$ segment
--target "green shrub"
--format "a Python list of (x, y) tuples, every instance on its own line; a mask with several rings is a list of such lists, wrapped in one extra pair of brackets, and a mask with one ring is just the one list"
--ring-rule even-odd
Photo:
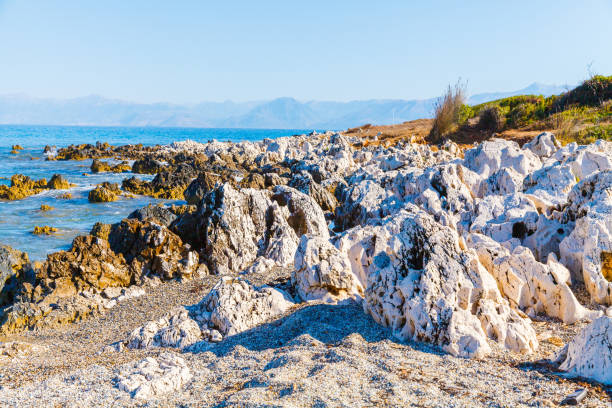
[(585, 81), (579, 86), (561, 95), (555, 102), (555, 106), (554, 107), (556, 111), (561, 111), (566, 109), (573, 105), (584, 106), (600, 106), (606, 101), (612, 99), (612, 76), (607, 76), (596, 75)]
[(502, 110), (499, 106), (494, 105), (480, 112), (478, 125), (480, 129), (485, 130), (491, 132), (496, 132), (502, 129), (504, 124), (504, 120)]

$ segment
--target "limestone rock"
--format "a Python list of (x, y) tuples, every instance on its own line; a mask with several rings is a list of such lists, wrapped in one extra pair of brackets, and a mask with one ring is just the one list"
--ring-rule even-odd
[(177, 218), (170, 208), (160, 205), (152, 206), (154, 205), (150, 205), (134, 211), (127, 217), (131, 219), (136, 219), (142, 222), (147, 221), (153, 222), (162, 226), (169, 227)]
[(301, 299), (307, 301), (320, 299), (332, 303), (349, 298), (363, 297), (364, 289), (357, 277), (352, 272), (351, 265), (346, 254), (341, 252), (325, 238), (303, 235), (295, 256), (295, 269), (292, 275), (292, 283)]
[(548, 132), (543, 132), (538, 135), (530, 142), (524, 145), (522, 149), (528, 149), (540, 158), (547, 158), (553, 155), (557, 150), (561, 148), (561, 144), (559, 142), (552, 133)]
[(127, 339), (127, 348), (136, 348), (167, 347), (185, 348), (193, 345), (200, 341), (213, 342), (221, 341), (223, 337), (233, 335), (249, 329), (267, 321), (287, 311), (293, 304), (285, 293), (270, 287), (256, 287), (242, 279), (235, 279), (228, 277), (222, 277), (206, 296), (197, 304), (169, 314), (156, 321), (151, 321), (133, 331)]
[(511, 167), (504, 167), (490, 175), (486, 180), (481, 183), (480, 188), (479, 197), (483, 197), (489, 195), (505, 195), (523, 191), (523, 180), (524, 176)]
[(134, 271), (140, 276), (146, 275), (150, 273), (159, 276), (164, 279), (171, 279), (177, 277), (191, 277), (195, 272), (198, 266), (198, 254), (187, 245), (183, 244), (182, 240), (175, 234), (165, 227), (149, 221), (142, 222), (135, 219), (124, 219), (120, 223), (112, 225), (108, 240), (112, 250), (123, 256)]
[(339, 242), (339, 249), (347, 254), (351, 263), (353, 272), (362, 281), (366, 281), (364, 309), (380, 324), (391, 327), (395, 336), (401, 339), (413, 339), (439, 345), (454, 355), (468, 357), (482, 357), (490, 352), (489, 339), (494, 339), (509, 349), (519, 352), (532, 352), (538, 345), (535, 332), (528, 322), (512, 310), (499, 291), (495, 280), (479, 262), (475, 254), (461, 248), (460, 240), (455, 230), (435, 222), (432, 217), (416, 207), (409, 205), (394, 216), (385, 218), (380, 226), (356, 227), (346, 232)]
[(178, 391), (191, 380), (192, 376), (190, 369), (182, 358), (170, 353), (161, 353), (158, 358), (148, 357), (121, 369), (118, 379), (117, 387), (121, 390), (130, 393), (133, 398), (143, 400), (148, 400), (160, 398), (166, 394)]
[(31, 268), (28, 256), (26, 253), (16, 250), (8, 246), (0, 246), (0, 306), (4, 306), (12, 302), (19, 287), (22, 282), (33, 280), (33, 272)]
[(54, 174), (50, 180), (49, 181), (47, 185), (49, 189), (68, 189), (76, 185), (69, 182), (62, 176), (58, 174)]
[(558, 161), (570, 166), (578, 181), (582, 180), (590, 176), (599, 171), (612, 170), (612, 141), (599, 140), (592, 144), (579, 146), (575, 143), (569, 144), (558, 150), (548, 161)]
[(467, 238), (468, 246), (475, 249), (478, 254), (480, 261), (497, 281), (499, 287), (505, 298), (509, 300), (511, 306), (518, 307), (531, 316), (542, 314), (560, 319), (567, 325), (586, 318), (593, 318), (599, 316), (598, 312), (588, 310), (579, 303), (568, 285), (571, 281), (570, 272), (551, 255), (546, 263), (541, 263), (536, 260), (530, 250), (519, 245), (511, 252), (493, 240), (485, 236), (477, 234), (472, 234)]
[(495, 172), (503, 168), (511, 168), (523, 176), (524, 176), (540, 168), (542, 164), (539, 158), (530, 149), (522, 150), (516, 142), (495, 138), (483, 142), (475, 148), (465, 151), (464, 165), (475, 172), (486, 178), (490, 177)]
[(314, 181), (313, 177), (307, 172), (303, 171), (293, 176), (288, 185), (312, 197), (317, 203), (323, 211), (335, 212), (334, 211), (338, 203), (336, 199), (332, 193), (322, 186)]
[(105, 187), (99, 186), (89, 192), (88, 197), (89, 202), (95, 203), (112, 202), (117, 200), (117, 192)]
[(70, 251), (60, 251), (49, 255), (36, 275), (37, 280), (43, 289), (43, 293), (49, 293), (59, 297), (71, 296), (86, 289), (93, 288), (101, 290), (111, 286), (128, 286), (135, 280), (122, 255), (116, 255), (111, 249), (107, 241), (88, 235), (90, 236), (78, 236), (74, 241)]
[(566, 371), (570, 374), (591, 379), (607, 385), (612, 385), (612, 318), (607, 316), (602, 316), (594, 321), (580, 333), (558, 353), (556, 361), (559, 365), (560, 370)]
[(222, 180), (220, 176), (214, 173), (208, 172), (204, 172), (199, 174), (197, 178), (190, 183), (184, 193), (185, 199), (189, 205), (198, 205), (204, 196), (215, 188)]
[(251, 266), (259, 256), (272, 259), (280, 265), (285, 266), (292, 264), (300, 235), (307, 233), (327, 237), (329, 235), (323, 212), (311, 197), (287, 186), (276, 186), (273, 191), (249, 189), (236, 190), (227, 182), (205, 196), (197, 216), (199, 220), (198, 235), (202, 240), (199, 244), (202, 256), (211, 271), (219, 272), (239, 272)]
[(201, 253), (210, 270), (218, 272), (229, 271), (238, 272), (250, 266), (257, 256), (260, 242), (264, 235), (266, 228), (266, 212), (271, 203), (269, 191), (248, 189), (236, 190), (230, 184), (226, 183), (207, 195), (203, 201), (198, 217), (200, 221), (199, 234), (203, 240)]
[(152, 321), (148, 322), (143, 326), (136, 329), (130, 334), (127, 340), (127, 347), (133, 349), (142, 349), (154, 347), (163, 347), (184, 348), (202, 340), (202, 334), (199, 326), (197, 322), (190, 318), (187, 310), (182, 309), (178, 311), (165, 316), (156, 321)]
[(285, 293), (277, 289), (265, 286), (261, 287), (256, 287), (244, 280), (227, 277), (222, 277), (219, 281), (195, 308), (195, 320), (199, 322), (202, 328), (206, 325), (217, 330), (224, 336), (230, 336), (252, 328), (287, 311), (294, 304)]
[(488, 236), (501, 243), (514, 239), (522, 240), (532, 234), (536, 231), (539, 215), (537, 208), (529, 197), (521, 193), (515, 193), (515, 194), (503, 196), (497, 195), (486, 196), (476, 204), (472, 217), (472, 222), (469, 229), (470, 232), (477, 232)]
[(575, 226), (571, 233), (560, 244), (561, 262), (569, 268), (575, 278), (584, 282), (588, 291), (595, 302), (603, 304), (612, 305), (612, 272), (608, 260), (612, 251), (612, 169), (596, 173), (580, 182), (573, 188), (568, 197), (568, 205), (563, 215), (563, 221), (575, 221)]
[(567, 200), (568, 194), (577, 181), (577, 178), (569, 165), (564, 165), (558, 163), (544, 167), (528, 175), (523, 182), (523, 186), (525, 193), (536, 197), (542, 203), (540, 208), (547, 209), (555, 205), (564, 204)]

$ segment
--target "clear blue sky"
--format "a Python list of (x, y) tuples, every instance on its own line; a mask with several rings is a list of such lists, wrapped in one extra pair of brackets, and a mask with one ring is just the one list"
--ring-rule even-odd
[(612, 74), (612, 1), (422, 1), (272, 1), (38, 0), (0, 0), (0, 94), (23, 93), (34, 96), (66, 98), (93, 94), (141, 102), (167, 101), (180, 103), (201, 101), (258, 100), (288, 95), (303, 100), (345, 100), (375, 98), (423, 98), (437, 96), (447, 84), (461, 78), (468, 80), (470, 93), (519, 89), (535, 81), (550, 84), (576, 83), (586, 78), (588, 63), (597, 73)]

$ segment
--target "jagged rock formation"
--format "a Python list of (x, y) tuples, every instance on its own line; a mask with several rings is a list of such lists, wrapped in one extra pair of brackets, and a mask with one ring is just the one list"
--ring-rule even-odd
[(499, 292), (495, 280), (479, 262), (475, 254), (461, 248), (460, 239), (454, 230), (435, 222), (431, 216), (414, 206), (410, 206), (391, 217), (385, 218), (380, 226), (355, 227), (342, 237), (339, 244), (340, 249), (349, 255), (354, 273), (364, 281), (366, 287), (364, 308), (379, 323), (392, 328), (396, 336), (403, 339), (413, 339), (438, 344), (452, 354), (467, 357), (482, 357), (490, 352), (488, 338), (496, 340), (509, 349), (519, 352), (530, 352), (537, 348), (538, 343), (534, 332), (527, 321), (513, 310)]
[(612, 271), (609, 265), (610, 254), (612, 254), (612, 169), (595, 173), (577, 184), (570, 193), (568, 199), (569, 204), (563, 215), (563, 221), (575, 223), (573, 230), (559, 245), (561, 260), (572, 272), (577, 280), (583, 280), (592, 298), (595, 302), (612, 305)]
[(330, 302), (335, 302), (353, 297), (363, 297), (364, 289), (361, 283), (353, 273), (348, 257), (340, 251), (326, 239), (321, 237), (303, 235), (295, 256), (295, 269), (292, 276), (292, 283), (301, 299), (305, 301), (321, 299)]
[(579, 303), (569, 286), (570, 280), (570, 271), (558, 262), (555, 255), (551, 253), (546, 263), (541, 263), (536, 260), (532, 252), (526, 247), (518, 246), (510, 251), (492, 239), (478, 234), (470, 234), (467, 241), (468, 246), (477, 250), (480, 261), (497, 281), (500, 289), (505, 297), (513, 307), (518, 307), (530, 316), (542, 314), (558, 318), (568, 325), (588, 317), (593, 318), (598, 316), (597, 312), (589, 311)]
[(206, 261), (210, 270), (218, 273), (239, 272), (249, 267), (259, 258), (272, 260), (278, 265), (287, 266), (292, 264), (299, 236), (306, 233), (325, 237), (329, 237), (327, 226), (323, 212), (312, 198), (294, 189), (284, 186), (276, 186), (272, 192), (265, 190), (245, 189), (237, 190), (227, 182), (204, 197), (198, 214), (201, 255)]
[(19, 251), (7, 246), (0, 246), (0, 306), (5, 306), (11, 303), (19, 287), (23, 282), (32, 281), (34, 273), (31, 267), (27, 253)]
[(165, 279), (172, 279), (178, 277), (190, 278), (195, 272), (198, 265), (198, 254), (190, 249), (189, 245), (184, 245), (181, 239), (166, 227), (149, 221), (142, 222), (135, 219), (126, 219), (112, 226), (108, 236), (110, 247), (114, 252), (123, 256), (136, 276), (142, 276), (150, 274), (159, 276)]
[(256, 287), (244, 280), (227, 277), (223, 277), (203, 299), (200, 303), (189, 308), (190, 314), (186, 309), (181, 309), (158, 320), (149, 322), (143, 326), (134, 330), (127, 339), (127, 348), (172, 347), (183, 348), (193, 345), (199, 341), (212, 342), (219, 342), (226, 336), (234, 335), (260, 324), (287, 311), (293, 304), (285, 293), (270, 287)]

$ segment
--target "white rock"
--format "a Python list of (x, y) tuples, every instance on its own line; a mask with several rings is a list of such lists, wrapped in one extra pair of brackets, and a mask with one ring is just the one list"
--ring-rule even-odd
[(148, 357), (121, 369), (118, 379), (117, 387), (121, 390), (130, 393), (133, 398), (147, 400), (160, 398), (169, 393), (180, 390), (183, 386), (191, 380), (192, 375), (190, 370), (182, 358), (170, 353), (162, 353), (158, 358)]
[(340, 251), (326, 239), (319, 237), (312, 237), (303, 235), (295, 257), (295, 269), (292, 275), (292, 283), (300, 297), (305, 301), (316, 300), (322, 300), (332, 303), (349, 298), (363, 297), (364, 290), (359, 280), (352, 272), (350, 263), (346, 255)]
[(536, 230), (539, 214), (537, 208), (531, 199), (520, 192), (515, 194), (503, 196), (495, 195), (486, 197), (477, 203), (472, 218), (472, 222), (469, 231), (483, 234), (488, 236), (501, 243), (511, 240), (513, 238), (523, 239)]
[(575, 226), (571, 233), (559, 244), (561, 262), (569, 268), (576, 280), (584, 282), (588, 291), (595, 302), (602, 304), (612, 305), (612, 169), (597, 173), (582, 181), (573, 188), (569, 195), (568, 205), (563, 216), (565, 222), (575, 220)]
[(243, 279), (227, 277), (222, 277), (209, 293), (196, 307), (198, 316), (196, 318), (202, 326), (206, 324), (216, 329), (224, 336), (233, 335), (254, 327), (285, 312), (294, 304), (286, 294), (277, 289), (269, 287), (255, 287)]
[(521, 149), (516, 142), (495, 138), (483, 142), (475, 148), (465, 151), (464, 165), (480, 175), (484, 178), (487, 178), (497, 171), (503, 168), (512, 168), (518, 173), (524, 176), (540, 168), (542, 164), (539, 158), (532, 151)]
[(544, 167), (530, 174), (524, 179), (523, 186), (526, 194), (533, 195), (544, 204), (540, 207), (545, 210), (554, 205), (564, 204), (567, 200), (568, 194), (577, 181), (577, 178), (569, 165), (556, 164)]
[(502, 195), (511, 194), (523, 191), (523, 180), (524, 176), (511, 167), (505, 167), (496, 171), (488, 178), (481, 183), (478, 197), (483, 197), (489, 195)]
[(574, 375), (591, 379), (607, 385), (612, 385), (612, 318), (607, 316), (602, 316), (590, 324), (559, 352), (557, 359), (560, 369)]
[(132, 331), (127, 340), (127, 347), (133, 349), (141, 349), (153, 347), (169, 347), (184, 348), (201, 340), (202, 336), (200, 328), (198, 323), (189, 317), (187, 310), (181, 309), (177, 312), (169, 314), (156, 321), (151, 321), (140, 327)]
[(339, 248), (348, 255), (355, 275), (367, 280), (364, 308), (380, 324), (391, 327), (395, 336), (401, 339), (412, 339), (438, 344), (454, 355), (468, 357), (482, 357), (490, 352), (488, 338), (495, 339), (509, 349), (519, 352), (532, 352), (538, 343), (533, 329), (528, 322), (511, 309), (498, 290), (495, 280), (479, 262), (475, 254), (460, 249), (460, 241), (456, 231), (435, 222), (428, 214), (413, 205), (395, 215), (384, 219), (380, 226), (356, 227), (346, 232), (339, 242)]
[(511, 306), (518, 307), (529, 315), (534, 316), (540, 314), (558, 318), (568, 324), (587, 318), (595, 318), (601, 313), (588, 310), (579, 303), (568, 285), (570, 281), (570, 274), (568, 270), (551, 256), (546, 264), (538, 262), (528, 248), (518, 246), (511, 252), (490, 238), (479, 234), (469, 234), (467, 244), (470, 248), (474, 248), (478, 254), (480, 261), (497, 281), (498, 286), (503, 294), (510, 302)]
[(552, 133), (548, 132), (543, 132), (538, 135), (530, 142), (524, 145), (522, 149), (528, 149), (541, 158), (547, 158), (551, 156), (558, 150), (561, 148), (561, 145)]

